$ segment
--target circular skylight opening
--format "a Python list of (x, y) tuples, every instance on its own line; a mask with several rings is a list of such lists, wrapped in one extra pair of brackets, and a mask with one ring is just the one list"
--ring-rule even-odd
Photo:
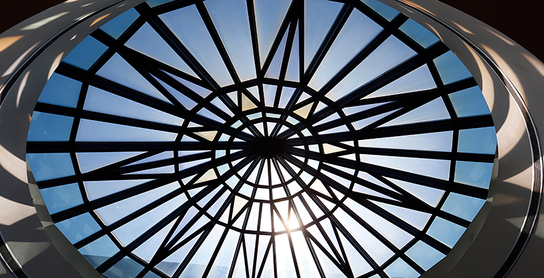
[(108, 277), (418, 277), (448, 254), (484, 204), (491, 178), (496, 150), (495, 129), (479, 87), (463, 64), (429, 31), (393, 9), (376, 1), (280, 0), (182, 1), (150, 0), (114, 18), (83, 41), (64, 60), (44, 88), (34, 112), (28, 137), (27, 158), (51, 217), (57, 227), (97, 271)]

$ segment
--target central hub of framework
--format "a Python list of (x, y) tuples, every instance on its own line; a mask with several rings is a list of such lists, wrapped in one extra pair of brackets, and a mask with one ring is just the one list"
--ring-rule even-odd
[(255, 138), (257, 139), (253, 142), (252, 149), (255, 153), (257, 155), (263, 158), (271, 158), (276, 157), (282, 153), (285, 147), (285, 141), (276, 137), (272, 137), (264, 136), (266, 137)]

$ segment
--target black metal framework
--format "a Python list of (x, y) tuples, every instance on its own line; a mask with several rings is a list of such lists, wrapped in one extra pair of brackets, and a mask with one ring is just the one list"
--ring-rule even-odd
[[(105, 239), (114, 244), (112, 255), (84, 254), (100, 273), (113, 277), (300, 277), (390, 277), (395, 270), (407, 266), (407, 276), (421, 274), (428, 268), (407, 252), (420, 243), (445, 256), (453, 246), (427, 233), (437, 218), (465, 228), (471, 223), (467, 218), (442, 209), (450, 194), (458, 194), (484, 200), (488, 190), (455, 181), (458, 161), (493, 164), (494, 154), (458, 152), (459, 131), (493, 126), (490, 115), (459, 117), (449, 94), (477, 86), (472, 77), (445, 84), (434, 61), (449, 50), (440, 42), (424, 48), (399, 28), (409, 19), (401, 13), (389, 21), (361, 1), (340, 1), (341, 8), (307, 68), (302, 60), (305, 55), (305, 0), (292, 0), (268, 53), (260, 53), (254, 0), (246, 0), (253, 54), (246, 62), (254, 64), (256, 77), (242, 82), (204, 1), (177, 0), (152, 8), (145, 3), (136, 7), (139, 16), (117, 40), (100, 29), (90, 35), (108, 48), (87, 71), (64, 62), (55, 73), (82, 82), (76, 108), (39, 102), (34, 111), (73, 118), (69, 139), (65, 141), (28, 141), (27, 153), (69, 154), (75, 174), (37, 181), (41, 190), (76, 183), (81, 193), (82, 203), (50, 215), (57, 224), (88, 213), (100, 229), (72, 243), (80, 250)], [(232, 84), (222, 86), (161, 19), (160, 15), (189, 7), (196, 8), (232, 80)], [(358, 12), (380, 26), (380, 32), (346, 64), (317, 90), (309, 85), (350, 16)], [(395, 38), (415, 53), (355, 89), (333, 98), (329, 94), (389, 38)], [(182, 119), (180, 126), (84, 109), (90, 86)], [(88, 120), (174, 134), (173, 140), (141, 141), (85, 141), (78, 138), (82, 122)], [(195, 74), (187, 73), (126, 46), (126, 42), (145, 24), (149, 24)], [(362, 140), (451, 132), (451, 151), (363, 146)], [(161, 99), (96, 74), (115, 55), (119, 55), (165, 98)], [(368, 98), (371, 94), (421, 67), (427, 66), (436, 88)], [(430, 176), (368, 161), (369, 156), (435, 161), (448, 165), (446, 177)], [(436, 100), (445, 105), (450, 118), (388, 125), (392, 121)], [(88, 171), (81, 170), (80, 153), (116, 153), (131, 152), (137, 153)], [(89, 197), (89, 183), (103, 181), (129, 181), (141, 180), (137, 185), (95, 198)], [(122, 205), (125, 200), (147, 194), (157, 194), (135, 209), (109, 218), (107, 207)], [(406, 183), (443, 192), (436, 204), (430, 204), (406, 187)], [(152, 223), (128, 239), (119, 233), (132, 223)], [(293, 52), (298, 52), (297, 81), (286, 78)], [(278, 78), (268, 75), (274, 58), (281, 60)], [(424, 217), (424, 225), (408, 217), (398, 211)], [(159, 210), (168, 211), (159, 219), (148, 218)], [(152, 249), (141, 251), (152, 242), (157, 241)], [(171, 188), (161, 195), (154, 191)]]

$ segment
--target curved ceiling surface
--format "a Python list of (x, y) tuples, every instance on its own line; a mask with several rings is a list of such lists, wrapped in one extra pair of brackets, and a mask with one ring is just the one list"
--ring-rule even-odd
[(417, 277), (446, 256), (485, 203), (496, 151), (495, 129), (479, 87), (463, 64), (428, 30), (389, 7), (375, 1), (280, 0), (178, 1), (150, 0), (108, 22), (77, 46), (64, 60), (44, 88), (33, 114), (27, 147), (27, 158), (53, 221), (61, 232), (98, 271), (108, 277)]

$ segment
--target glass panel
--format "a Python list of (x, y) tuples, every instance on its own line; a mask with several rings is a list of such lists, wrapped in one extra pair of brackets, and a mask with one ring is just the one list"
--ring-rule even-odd
[(65, 116), (34, 111), (32, 115), (31, 126), (29, 129), (28, 137), (28, 141), (68, 141), (72, 130), (73, 118)]
[(181, 273), (181, 277), (203, 277), (202, 273), (206, 270), (207, 265), (211, 263), (211, 257), (213, 253), (218, 246), (218, 243), (225, 228), (217, 224), (212, 230), (206, 239), (200, 247), (185, 270)]
[(163, 242), (173, 226), (175, 221), (172, 221), (158, 232), (155, 233), (142, 244), (132, 252), (134, 254), (141, 258), (147, 262), (150, 262), (158, 249)]
[(432, 177), (444, 180), (448, 180), (449, 176), (450, 160), (427, 159), (404, 157), (383, 156), (377, 155), (367, 155), (361, 154), (360, 156), (361, 162), (382, 166), (387, 168), (399, 170), (424, 176)]
[(69, 107), (76, 108), (82, 84), (81, 82), (56, 73), (53, 74), (46, 84), (37, 102), (52, 104)]
[(134, 9), (132, 8), (119, 15), (100, 27), (100, 29), (116, 39), (118, 39), (139, 16), (139, 13)]
[(397, 95), (403, 93), (422, 91), (436, 88), (436, 84), (426, 64), (420, 67), (403, 76), (383, 87), (377, 90), (365, 97), (366, 98), (382, 97), (384, 96)]
[[(174, 141), (177, 134), (173, 133), (156, 130), (148, 129), (116, 124), (95, 121), (83, 119), (80, 123), (77, 136), (76, 137), (76, 141), (137, 141), (141, 142), (150, 141)], [(96, 130), (100, 130), (102, 132), (96, 132)]]
[(97, 75), (104, 77), (117, 83), (141, 92), (153, 97), (169, 103), (171, 102), (141, 75), (126, 61), (118, 54), (114, 54), (112, 58), (109, 60), (98, 70)]
[(247, 60), (253, 58), (253, 54), (246, 0), (208, 0), (204, 2), (214, 23), (239, 77), (243, 81), (256, 77), (255, 67), (254, 63)]
[(323, 0), (306, 0), (304, 4), (304, 17), (305, 21), (304, 30), (304, 69), (306, 70), (329, 30), (336, 18), (342, 6), (342, 4), (333, 1)]
[(435, 249), (431, 247), (422, 241), (418, 241), (415, 245), (406, 252), (406, 255), (409, 257), (419, 265), (425, 270), (429, 269), (441, 260), (446, 256)]
[(485, 203), (485, 200), (472, 197), (455, 193), (450, 193), (446, 201), (443, 205), (441, 209), (444, 211), (462, 218), (468, 221), (472, 221), (477, 214)]
[(70, 154), (66, 153), (35, 153), (33, 154), (27, 154), (27, 160), (32, 170), (35, 180), (39, 182), (39, 181), (63, 177), (75, 175)]
[(106, 235), (79, 249), (79, 251), (95, 268), (99, 266), (111, 257), (116, 254), (119, 250), (115, 245), (111, 239)]
[[(308, 85), (317, 90), (318, 90), (330, 80), (341, 69), (354, 57), (375, 37), (384, 29), (363, 14), (358, 12), (353, 12), (349, 17), (317, 70)], [(344, 94), (347, 92), (340, 92)]]
[(272, 78), (279, 79), (282, 63), (285, 52), (286, 43), (287, 37), (288, 32), (285, 32), (285, 33), (272, 60), (268, 70), (265, 76), (266, 77)]
[(179, 187), (179, 183), (172, 183), (167, 185), (156, 188), (137, 195), (132, 197), (127, 198), (115, 203), (113, 203), (95, 210), (105, 224), (109, 225), (133, 213), (139, 209), (173, 191)]
[(97, 181), (84, 181), (85, 189), (86, 193), (90, 201), (109, 195), (113, 194), (126, 189), (142, 184), (152, 180), (101, 180)]
[(135, 278), (145, 267), (136, 262), (132, 259), (128, 257), (124, 257), (124, 258), (109, 269), (103, 274), (107, 277), (116, 278)]
[(454, 181), (482, 188), (488, 189), (490, 182), (492, 173), (493, 165), (492, 163), (467, 162), (465, 161), (457, 161), (456, 164), (455, 177)]
[(434, 59), (434, 62), (436, 66), (440, 76), (444, 84), (448, 84), (452, 83), (469, 78), (472, 78), (472, 75), (464, 65), (457, 57), (453, 52), (449, 51), (448, 52)]
[(404, 114), (403, 114), (384, 124), (381, 126), (387, 126), (404, 125), (408, 124), (426, 122), (450, 119), (450, 115), (442, 99), (443, 98), (437, 98)]
[[(347, 206), (351, 210), (372, 227), (397, 247), (397, 248), (402, 249), (409, 241), (413, 239), (413, 236), (408, 233), (392, 223), (370, 210), (364, 207), (356, 202), (351, 198), (347, 198), (345, 202)], [(411, 215), (407, 218), (401, 217), (403, 216), (395, 215), (407, 222), (411, 222), (410, 219), (413, 216)], [(360, 244), (364, 246), (364, 242)]]
[(293, 245), (295, 252), (297, 263), (301, 276), (302, 277), (320, 277), (316, 264), (312, 258), (312, 255), (309, 250), (307, 241), (305, 240), (304, 236), (301, 231), (291, 232), (291, 237)]
[(453, 131), (441, 132), (420, 134), (401, 136), (397, 136), (363, 140), (359, 140), (359, 147), (380, 148), (402, 149), (413, 150), (418, 150), (435, 151), (450, 152), (452, 149)]
[(164, 203), (141, 216), (133, 220), (117, 229), (112, 232), (118, 240), (125, 246), (129, 244), (134, 240), (147, 231), (161, 220), (171, 213), (177, 208), (182, 205), (187, 201), (187, 197), (184, 195), (180, 195)]
[(374, 0), (360, 0), (375, 11), (383, 17), (389, 21), (390, 21), (396, 17), (400, 13), (394, 9), (378, 1)]
[(437, 217), (431, 225), (427, 233), (431, 236), (450, 247), (451, 249), (455, 245), (466, 229), (463, 227), (439, 217)]
[(148, 23), (146, 23), (124, 44), (133, 49), (149, 56), (157, 60), (174, 67), (193, 76), (197, 77), (193, 71), (180, 57)]
[(279, 0), (275, 1), (261, 0), (254, 0), (255, 10), (255, 14), (257, 26), (257, 32), (261, 64), (263, 64), (269, 52), (273, 42), (277, 35), (281, 24), (291, 3), (291, 0)]
[(221, 57), (198, 11), (195, 6), (189, 6), (185, 8), (176, 10), (163, 14), (159, 15), (160, 19), (167, 25), (182, 43), (208, 72), (208, 73), (214, 77), (216, 82), (221, 86), (232, 84), (233, 82)]
[(140, 152), (94, 152), (90, 153), (76, 153), (76, 155), (81, 172), (84, 173), (118, 162), (140, 154)]
[(296, 272), (292, 255), (291, 249), (288, 238), (287, 234), (282, 234), (275, 237), (275, 243), (277, 262), (277, 267), (278, 277), (287, 278), (296, 277)]
[(299, 25), (297, 25), (297, 27), (295, 31), (294, 41), (292, 46), (287, 69), (285, 79), (291, 81), (299, 82), (300, 70), (300, 59), (299, 55), (300, 51), (299, 38)]
[(108, 47), (92, 37), (88, 36), (79, 44), (64, 58), (63, 62), (70, 64), (83, 69), (88, 70), (104, 53), (108, 48)]
[(427, 213), (402, 207), (380, 202), (373, 201), (373, 202), (393, 215), (394, 215), (422, 231), (431, 216), (431, 215)]
[(230, 230), (225, 239), (217, 256), (211, 269), (208, 277), (212, 278), (227, 277), (227, 275), (231, 266), (231, 263), (234, 257), (234, 254), (240, 235), (238, 232)]
[(436, 207), (441, 199), (445, 191), (422, 185), (411, 183), (405, 181), (397, 180), (389, 178), (389, 180), (395, 183), (395, 184), (411, 194), (432, 206)]
[(458, 152), (473, 153), (489, 154), (494, 155), (496, 152), (496, 148), (497, 142), (495, 128), (493, 127), (486, 127), (482, 128), (460, 130), (459, 135)]
[[(170, 276), (174, 276), (173, 275), (178, 267), (184, 260), (187, 256), (191, 249), (199, 238), (198, 236), (180, 248), (171, 255), (156, 265), (157, 269)], [(199, 276), (194, 276), (197, 277)]]
[(448, 95), (451, 101), (458, 117), (464, 117), (473, 116), (486, 115), (490, 113), (489, 109), (479, 87), (475, 86), (470, 88), (453, 93)]
[[(346, 256), (349, 262), (358, 262), (356, 263), (350, 264), (352, 272), (354, 277), (358, 277), (372, 270), (372, 267), (368, 263), (346, 238), (344, 235), (340, 234), (339, 236), (341, 239)], [(379, 251), (383, 251), (387, 252), (386, 246), (378, 246), (378, 248), (383, 248)], [(384, 259), (380, 259), (380, 262)], [(375, 259), (375, 257), (372, 258)]]
[(405, 45), (395, 37), (391, 36), (386, 40), (373, 52), (354, 69), (339, 83), (327, 94), (329, 98), (336, 101), (369, 81), (377, 77), (386, 71), (398, 65), (416, 54), (413, 50)]
[(411, 267), (403, 260), (399, 258), (396, 260), (389, 266), (384, 270), (386, 274), (392, 277), (414, 278), (416, 278), (420, 276), (420, 274)]
[(86, 98), (84, 109), (86, 110), (121, 116), (138, 119), (180, 126), (184, 120), (164, 112), (125, 98), (116, 95), (100, 89), (90, 86)]
[(441, 40), (437, 37), (426, 28), (420, 24), (411, 19), (409, 19), (398, 29), (402, 31), (423, 47), (427, 48)]
[[(363, 248), (378, 264), (382, 264), (384, 262), (393, 255), (393, 252), (389, 249), (380, 241), (364, 228), (350, 216), (345, 212), (341, 209), (337, 209), (334, 214), (342, 224), (348, 231), (357, 231), (356, 233), (352, 233), (352, 235), (355, 239)], [(344, 248), (350, 249), (354, 250), (350, 243), (344, 242)], [(363, 262), (363, 260), (353, 260), (349, 260), (355, 262)], [(350, 248), (346, 248), (346, 246), (352, 247)], [(359, 275), (362, 273), (357, 273), (355, 274)]]
[(84, 239), (102, 229), (89, 213), (85, 213), (75, 217), (56, 223), (57, 228), (62, 232), (71, 243), (75, 243), (80, 241), (80, 240)]
[(71, 184), (65, 185), (48, 188), (41, 189), (40, 192), (48, 210), (50, 215), (76, 206), (84, 203), (77, 183), (73, 183)]

